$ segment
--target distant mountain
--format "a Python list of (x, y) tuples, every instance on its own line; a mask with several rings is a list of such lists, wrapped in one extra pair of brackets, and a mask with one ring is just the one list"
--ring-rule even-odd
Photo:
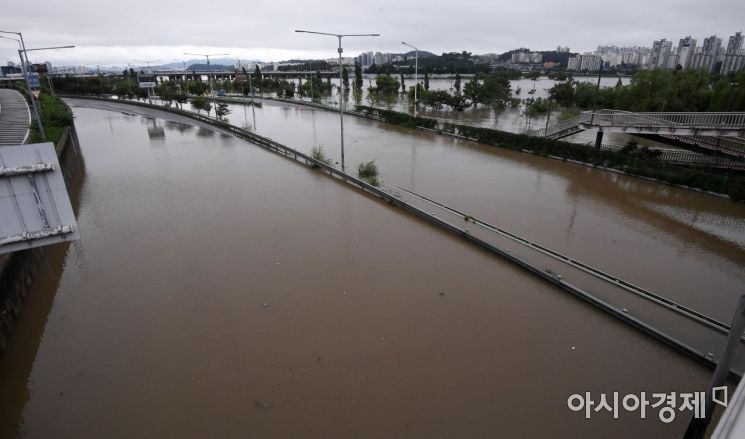
[(228, 65), (212, 64), (208, 65), (205, 63), (198, 63), (196, 64), (192, 64), (187, 66), (186, 71), (216, 71), (218, 72), (223, 71), (234, 71), (235, 69), (234, 65)]
[[(421, 49), (418, 53), (418, 57), (423, 57), (436, 56), (436, 55), (430, 52), (426, 51), (421, 51)], [(416, 51), (410, 51), (399, 55), (409, 57), (413, 57), (416, 55)]]

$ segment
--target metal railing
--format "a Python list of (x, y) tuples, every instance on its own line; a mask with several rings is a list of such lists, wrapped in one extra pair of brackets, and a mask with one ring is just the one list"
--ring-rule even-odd
[(695, 136), (685, 136), (669, 134), (667, 135), (663, 135), (662, 137), (673, 139), (687, 144), (707, 149), (711, 149), (726, 154), (745, 158), (745, 139), (734, 137)]
[(552, 125), (547, 128), (529, 131), (529, 134), (539, 137), (545, 137), (552, 138), (557, 135), (574, 129), (579, 129), (579, 125), (584, 121), (585, 115), (583, 112), (582, 114), (566, 120), (557, 124)]
[(658, 127), (704, 129), (736, 129), (745, 130), (745, 112), (634, 112), (604, 109), (595, 111), (587, 111), (582, 113), (583, 118), (582, 122), (596, 126), (631, 127)]

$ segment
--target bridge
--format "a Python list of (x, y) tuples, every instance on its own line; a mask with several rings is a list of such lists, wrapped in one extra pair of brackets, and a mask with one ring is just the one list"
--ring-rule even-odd
[(578, 116), (547, 128), (531, 131), (532, 135), (554, 139), (558, 139), (590, 129), (597, 129), (596, 147), (601, 144), (603, 132), (618, 132), (632, 134), (656, 135), (680, 141), (685, 143), (740, 159), (745, 159), (745, 140), (739, 139), (745, 136), (745, 112), (657, 112), (637, 113), (625, 111), (604, 109), (596, 111), (585, 111)]
[[(232, 80), (236, 80), (236, 74), (243, 73), (234, 71), (202, 70), (185, 70), (181, 71), (163, 70), (164, 71), (155, 70), (151, 74), (159, 78), (167, 78), (170, 80), (177, 79), (181, 80), (188, 79), (195, 79), (196, 77), (207, 76), (213, 77), (221, 79)], [(271, 71), (261, 72), (262, 77), (281, 78), (295, 78), (299, 77), (304, 78), (317, 74), (324, 78), (328, 77), (337, 78), (339, 74), (338, 70), (334, 71), (310, 71)], [(255, 72), (249, 70), (247, 73), (252, 74)]]

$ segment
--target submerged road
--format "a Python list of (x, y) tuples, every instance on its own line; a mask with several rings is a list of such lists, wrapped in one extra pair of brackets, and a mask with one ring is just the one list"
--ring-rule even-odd
[[(605, 171), (502, 149), (347, 115), (345, 125), (347, 164), (353, 169), (362, 161), (375, 160), (384, 180), (437, 201), (660, 294), (722, 321), (729, 322), (738, 297), (745, 291), (745, 204)], [(339, 161), (339, 138), (338, 113), (290, 104), (263, 101), (263, 109), (231, 105), (230, 121), (235, 125), (255, 128), (258, 133), (305, 152), (315, 145), (322, 145), (330, 157)]]
[[(623, 414), (618, 420), (599, 414), (589, 419), (566, 408), (567, 396), (579, 392), (696, 391), (706, 385), (710, 372), (649, 338), (506, 263), (327, 178), (200, 123), (158, 111), (115, 104), (71, 100), (87, 169), (78, 221), (83, 239), (67, 248), (65, 257), (34, 281), (30, 302), (6, 356), (0, 362), (0, 436), (202, 437), (206, 436), (355, 437), (492, 437), (496, 435), (530, 437), (624, 437), (633, 436), (680, 437), (688, 420), (682, 414), (668, 425), (650, 412), (645, 420), (636, 413)], [(536, 413), (548, 422), (535, 423)]]

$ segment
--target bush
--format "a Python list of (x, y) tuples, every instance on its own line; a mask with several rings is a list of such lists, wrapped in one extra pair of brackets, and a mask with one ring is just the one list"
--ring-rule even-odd
[(359, 164), (358, 169), (358, 173), (359, 177), (366, 181), (375, 187), (379, 185), (378, 175), (378, 171), (377, 166), (374, 161), (363, 162)]
[[(332, 160), (327, 156), (325, 151), (322, 145), (318, 145), (311, 148), (311, 157), (314, 159), (327, 165), (332, 165)], [(313, 167), (317, 168), (318, 166), (314, 164)]]

